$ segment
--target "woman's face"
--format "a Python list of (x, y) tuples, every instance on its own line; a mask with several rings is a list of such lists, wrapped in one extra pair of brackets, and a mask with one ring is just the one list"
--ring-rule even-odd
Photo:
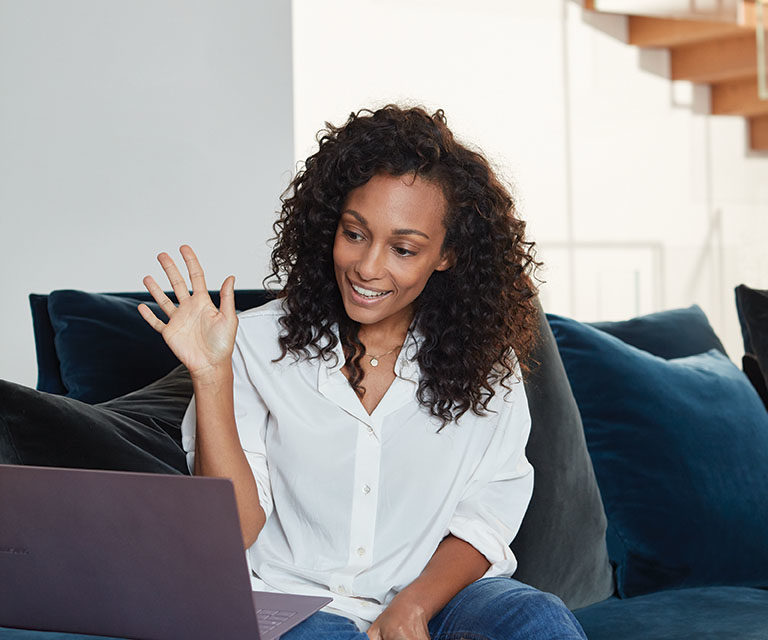
[(365, 184), (351, 191), (343, 206), (335, 237), (333, 255), (336, 279), (347, 315), (353, 320), (372, 328), (376, 325), (393, 329), (409, 325), (413, 315), (413, 303), (435, 270), (446, 270), (450, 265), (450, 259), (440, 251), (446, 234), (443, 224), (446, 202), (439, 185), (408, 174), (398, 177), (383, 173), (376, 175)]

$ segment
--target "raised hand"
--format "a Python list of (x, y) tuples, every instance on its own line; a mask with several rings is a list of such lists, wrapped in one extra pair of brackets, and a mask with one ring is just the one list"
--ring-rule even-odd
[(159, 320), (146, 304), (138, 304), (138, 311), (147, 322), (160, 333), (177, 358), (187, 367), (193, 379), (214, 378), (223, 372), (231, 372), (231, 360), (238, 323), (234, 301), (234, 276), (227, 277), (221, 287), (221, 304), (218, 310), (213, 303), (208, 292), (203, 271), (193, 250), (187, 245), (181, 245), (180, 252), (186, 264), (192, 287), (191, 295), (184, 279), (170, 256), (166, 253), (159, 253), (158, 259), (166, 274), (179, 302), (178, 307), (169, 299), (151, 276), (144, 277), (143, 283), (169, 319), (167, 323)]

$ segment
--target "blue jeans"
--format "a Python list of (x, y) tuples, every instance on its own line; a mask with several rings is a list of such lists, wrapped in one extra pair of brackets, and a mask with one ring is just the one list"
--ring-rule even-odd
[[(431, 640), (588, 640), (577, 620), (557, 596), (536, 589), (511, 578), (495, 577), (478, 580), (462, 590), (428, 623)], [(325, 612), (318, 612), (282, 636), (282, 640), (368, 640), (367, 634), (360, 632), (350, 619)]]

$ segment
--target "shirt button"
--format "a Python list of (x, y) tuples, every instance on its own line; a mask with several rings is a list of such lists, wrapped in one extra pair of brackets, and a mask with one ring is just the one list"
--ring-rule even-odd
[(367, 484), (363, 486), (363, 490), (364, 494), (366, 494), (370, 493), (371, 489), (371, 487)]
[(374, 430), (370, 425), (369, 427), (368, 425), (367, 430), (369, 434), (370, 435), (374, 435)]
[(363, 547), (359, 547), (357, 550), (358, 555), (360, 556), (364, 556), (366, 552), (365, 548)]
[(345, 594), (346, 592), (346, 590), (344, 586), (343, 585), (339, 585), (337, 589), (337, 592), (340, 594)]

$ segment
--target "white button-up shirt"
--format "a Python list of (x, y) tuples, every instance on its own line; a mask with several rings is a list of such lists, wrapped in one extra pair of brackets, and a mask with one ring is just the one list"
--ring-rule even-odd
[[(419, 576), (443, 538), (450, 533), (470, 543), (492, 563), (485, 576), (512, 575), (518, 565), (509, 545), (518, 530), (532, 494), (534, 472), (524, 453), (531, 421), (522, 382), (514, 381), (508, 394), (500, 388), (489, 405), (494, 412), (482, 417), (469, 412), (437, 433), (440, 424), (416, 400), (419, 367), (414, 358), (420, 337), (410, 334), (395, 364), (396, 379), (369, 416), (341, 370), (345, 359), (340, 344), (336, 346), (337, 361), (297, 359), (290, 354), (278, 362), (281, 302), (277, 300), (241, 313), (233, 356), (235, 417), (242, 446), (254, 475), (267, 521), (256, 542), (248, 550), (253, 589), (334, 597), (328, 609), (358, 621), (373, 621), (397, 593)], [(190, 470), (194, 469), (195, 406), (193, 397), (182, 422), (182, 439)]]

